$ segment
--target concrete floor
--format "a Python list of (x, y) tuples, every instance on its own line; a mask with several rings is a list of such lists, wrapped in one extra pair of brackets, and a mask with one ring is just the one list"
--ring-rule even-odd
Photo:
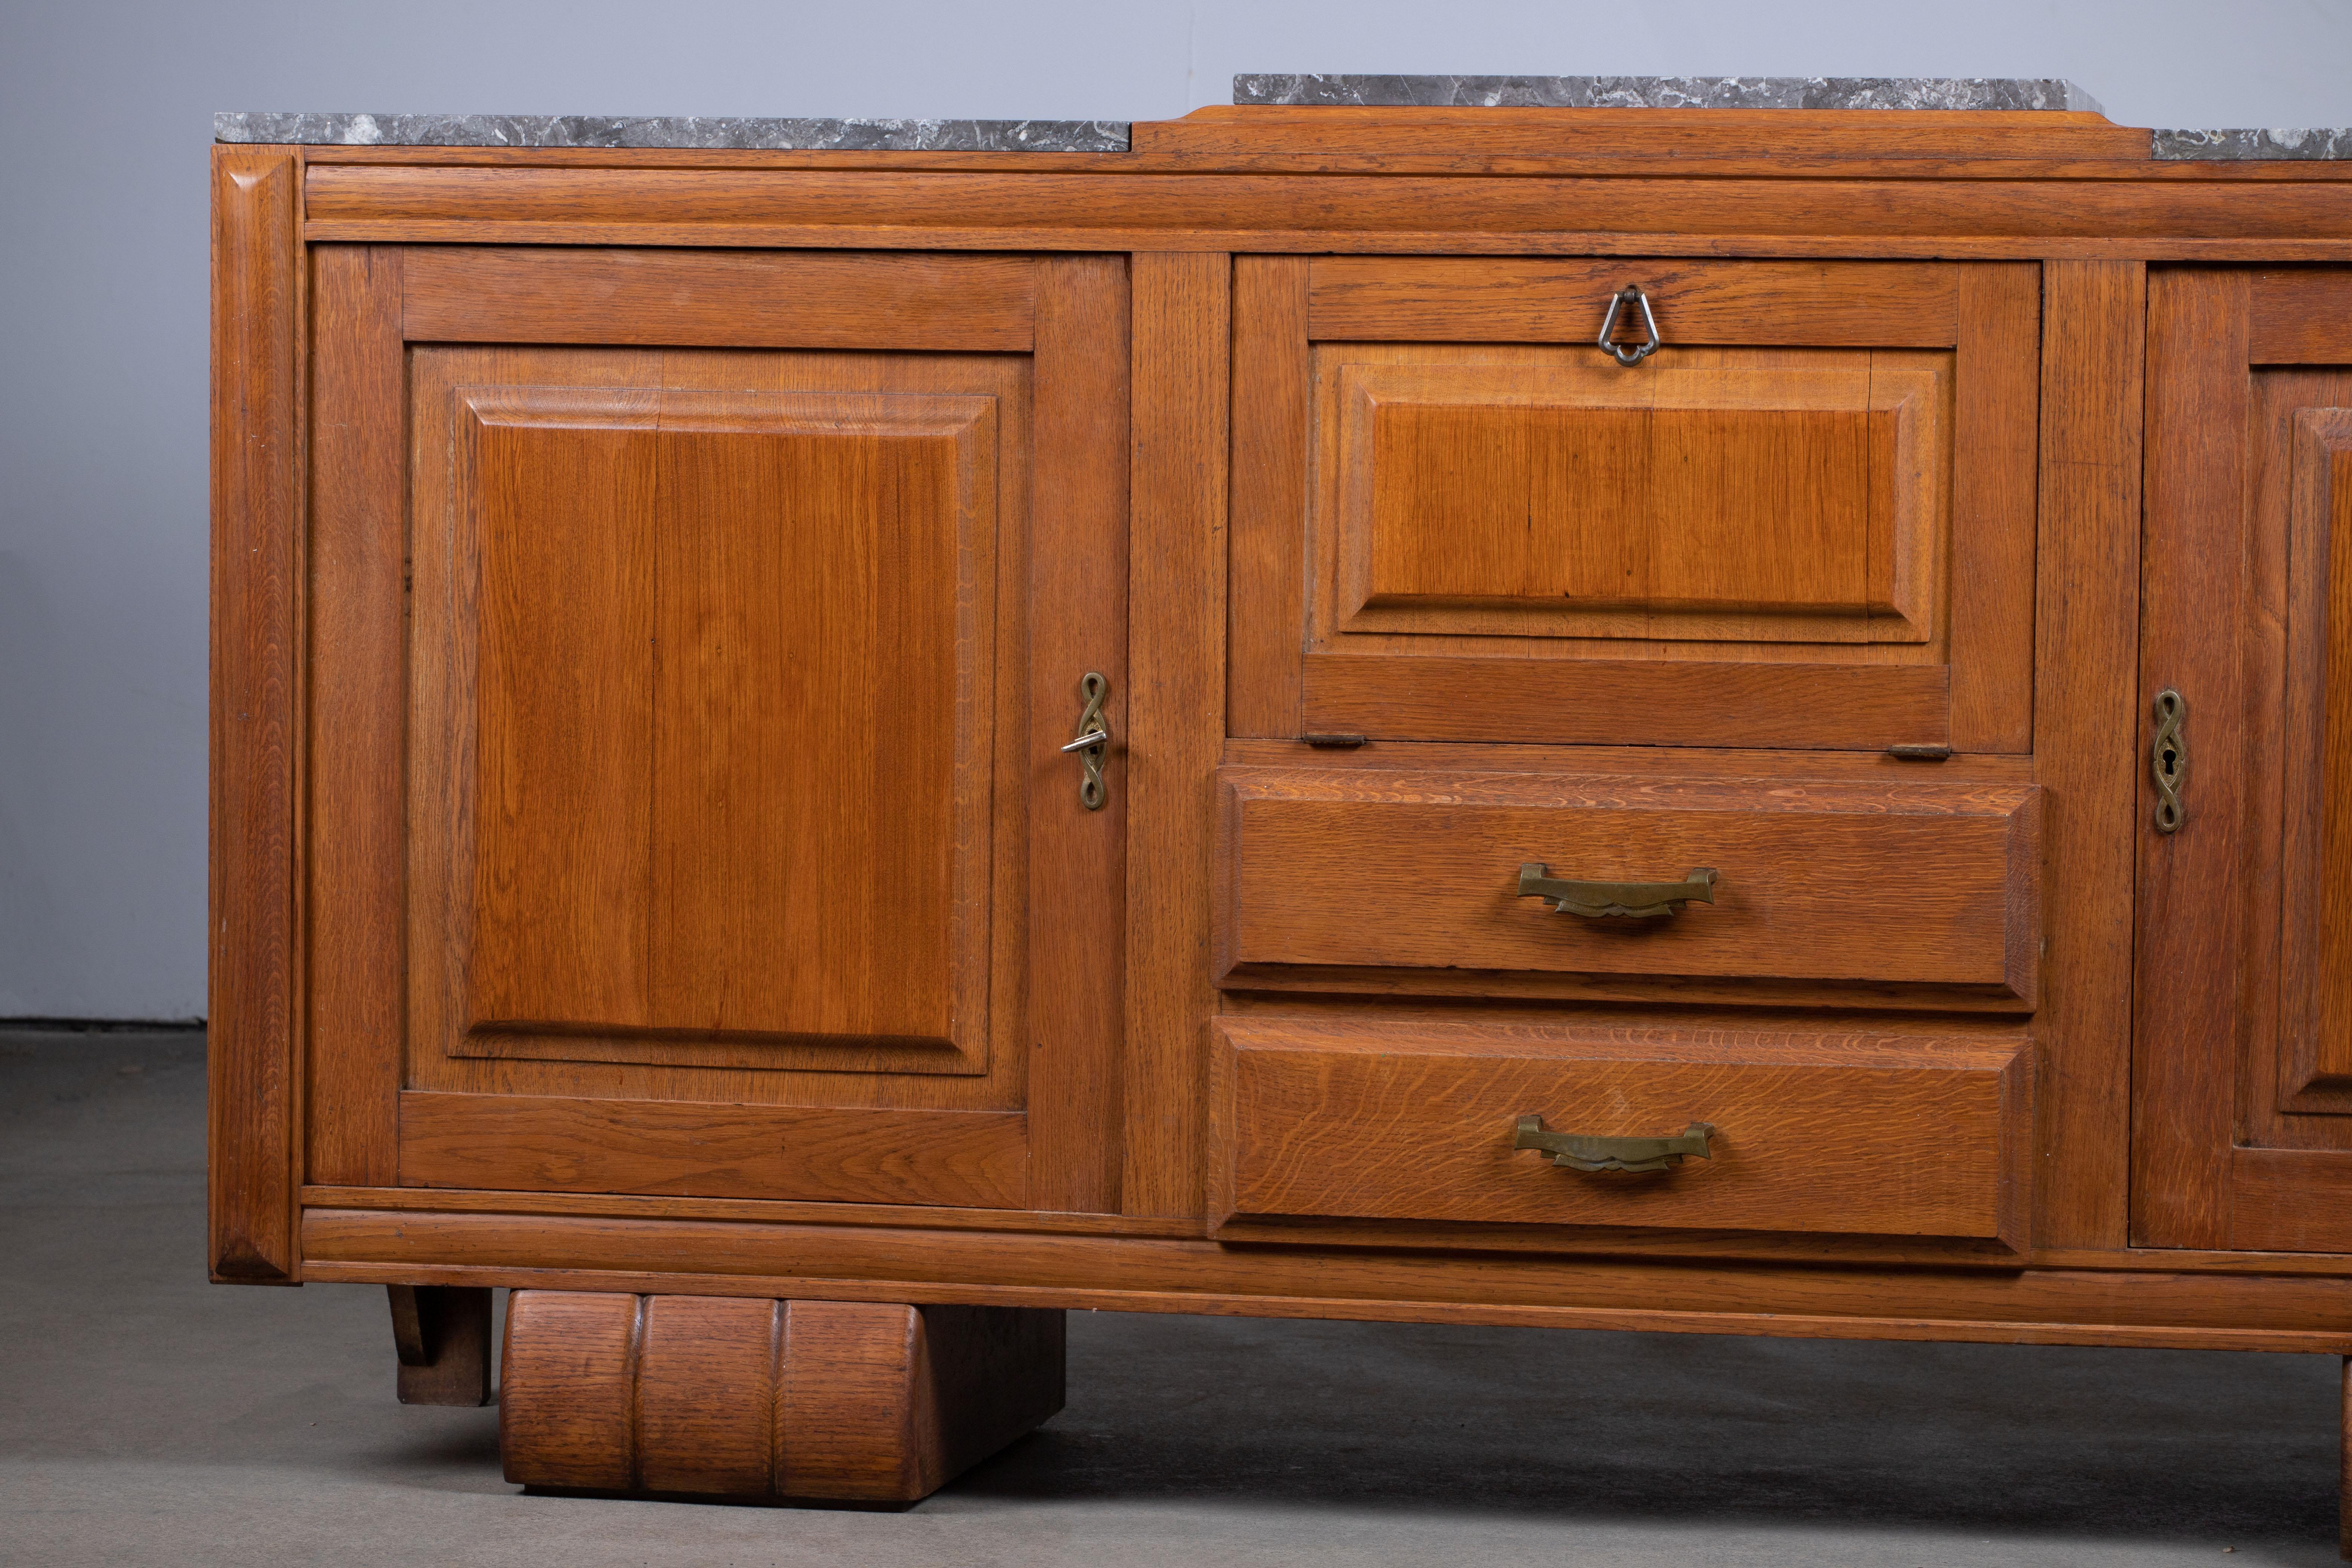
[(499, 1479), (494, 1413), (398, 1406), (385, 1303), (376, 1288), (236, 1289), (206, 1285), (203, 1262), (203, 1060), (196, 1035), (0, 1036), (0, 1563), (51, 1564), (786, 1564), (929, 1568), (1427, 1564), (1790, 1565), (2126, 1564), (2335, 1563), (2336, 1365), (2314, 1356), (1862, 1343), (1072, 1314), (1071, 1406), (1045, 1428), (908, 1513), (888, 1514), (529, 1498)]

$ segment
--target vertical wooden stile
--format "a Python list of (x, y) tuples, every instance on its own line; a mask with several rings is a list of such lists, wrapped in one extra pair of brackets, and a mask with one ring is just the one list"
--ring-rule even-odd
[(2048, 793), (2042, 827), (2044, 893), (2068, 900), (2049, 921), (2037, 1034), (2046, 1052), (2036, 1139), (2037, 1246), (2119, 1247), (2125, 1240), (2131, 1012), (2131, 845), (2138, 733), (2133, 675), (2140, 584), (2133, 551), (2139, 507), (2141, 369), (2147, 274), (2141, 263), (2053, 261), (2043, 265), (2040, 556), (2036, 606), (2035, 778)]
[(1201, 1212), (1204, 1029), (1216, 1006), (1209, 956), (1212, 790), (1225, 725), (1223, 677), (1231, 263), (1224, 254), (1137, 254), (1132, 263), (1134, 450), (1129, 656), (1134, 682), (1129, 710), (1128, 989), (1122, 1211), (1130, 1215), (1190, 1215)]
[(211, 840), (208, 937), (210, 1269), (217, 1280), (256, 1283), (299, 1282), (295, 1223), (300, 1084), (296, 1058), (299, 1012), (298, 797), (301, 548), (299, 161), (289, 148), (222, 147), (214, 155), (213, 264)]

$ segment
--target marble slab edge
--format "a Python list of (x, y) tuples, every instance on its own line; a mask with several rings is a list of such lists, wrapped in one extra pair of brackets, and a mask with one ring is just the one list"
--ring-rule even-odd
[(1120, 153), (1130, 150), (1129, 121), (707, 117), (630, 117), (223, 112), (214, 116), (214, 140), (228, 143), (381, 146), (711, 150)]
[(2077, 84), (2057, 79), (1741, 78), (1586, 76), (1293, 75), (1245, 74), (1234, 78), (1234, 104), (1295, 106), (1806, 109), (1918, 110), (2066, 110), (2104, 112), (2096, 100)]
[(2176, 161), (2352, 160), (2352, 128), (2275, 128), (2270, 129), (2157, 130), (2152, 132), (2152, 154), (2156, 159)]

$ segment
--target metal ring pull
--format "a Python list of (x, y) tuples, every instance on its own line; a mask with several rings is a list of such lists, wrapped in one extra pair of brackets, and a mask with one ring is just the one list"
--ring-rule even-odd
[[(1643, 289), (1637, 284), (1629, 283), (1612, 298), (1597, 342), (1598, 346), (1610, 353), (1622, 366), (1631, 367), (1662, 347), (1662, 339), (1652, 308)], [(1626, 347), (1612, 341), (1621, 314), (1628, 303), (1638, 304), (1647, 335), (1646, 342)]]
[(1515, 1151), (1535, 1150), (1550, 1156), (1555, 1165), (1589, 1173), (1612, 1172), (1664, 1173), (1688, 1156), (1712, 1160), (1709, 1141), (1717, 1129), (1710, 1123), (1693, 1121), (1678, 1135), (1659, 1138), (1606, 1137), (1547, 1131), (1540, 1114), (1523, 1114), (1517, 1119), (1513, 1145)]

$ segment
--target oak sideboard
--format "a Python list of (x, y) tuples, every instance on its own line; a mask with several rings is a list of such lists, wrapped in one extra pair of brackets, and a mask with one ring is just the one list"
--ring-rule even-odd
[(1412, 79), (1246, 79), (1243, 103), (1163, 123), (457, 121), (225, 115), (214, 157), (211, 1268), (223, 1282), (388, 1285), (403, 1398), (487, 1402), (492, 1288), (511, 1287), (499, 1402), (508, 1478), (550, 1489), (905, 1502), (1060, 1407), (1065, 1309), (2352, 1354), (2352, 139), (2134, 130), (2029, 84), (1942, 84), (1969, 106), (1889, 110), (1890, 89), (1706, 99), (1864, 107), (1578, 107), (1704, 100), (1637, 85), (1430, 90)]

